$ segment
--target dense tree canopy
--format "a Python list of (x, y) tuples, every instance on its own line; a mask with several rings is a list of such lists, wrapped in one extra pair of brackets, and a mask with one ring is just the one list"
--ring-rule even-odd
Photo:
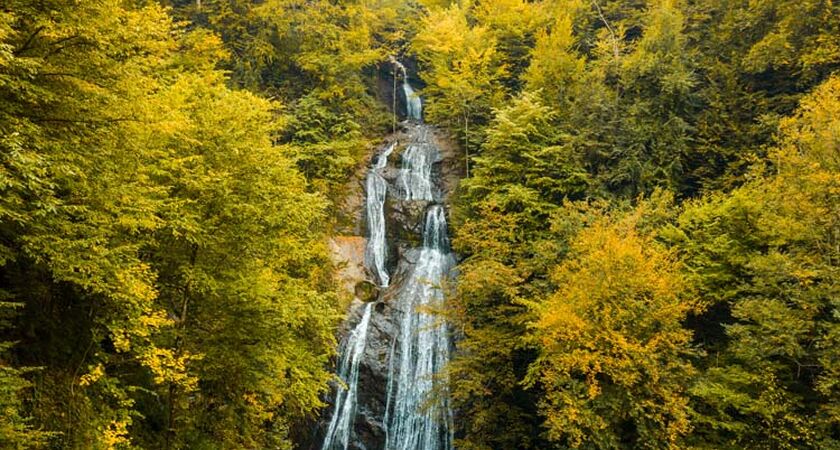
[(586, 226), (573, 238), (566, 258), (553, 270), (552, 277), (557, 288), (547, 299), (535, 303), (534, 338), (540, 349), (540, 356), (532, 366), (534, 381), (544, 387), (545, 395), (540, 401), (549, 439), (574, 447), (614, 448), (627, 445), (639, 448), (672, 448), (690, 431), (687, 385), (695, 371), (688, 359), (695, 352), (691, 347), (691, 333), (681, 325), (688, 314), (699, 312), (699, 305), (674, 253), (655, 241), (641, 222), (662, 211), (647, 211), (652, 205), (642, 204), (624, 218), (605, 217), (598, 213), (584, 219)]
[[(0, 446), (15, 449), (44, 445), (53, 448), (287, 448), (289, 427), (320, 408), (330, 374), (328, 362), (335, 349), (334, 327), (341, 314), (325, 242), (329, 183), (344, 182), (343, 173), (356, 164), (366, 138), (351, 117), (377, 117), (358, 110), (367, 108), (361, 70), (374, 56), (357, 59), (356, 48), (330, 49), (347, 57), (346, 66), (324, 73), (317, 60), (330, 57), (310, 40), (296, 61), (319, 78), (305, 81), (322, 91), (283, 101), (312, 106), (289, 109), (270, 96), (265, 65), (277, 59), (274, 48), (240, 47), (242, 39), (258, 40), (243, 23), (268, 20), (271, 4), (249, 6), (207, 2), (195, 13), (209, 18), (207, 27), (174, 20), (190, 12), (156, 4), (99, 0), (88, 3), (7, 1), (0, 16), (0, 111), (0, 293), (3, 333)], [(344, 45), (371, 47), (369, 32), (352, 27), (339, 29), (334, 39)], [(310, 145), (328, 147), (339, 150), (317, 169), (309, 169), (306, 156)], [(310, 34), (352, 12), (336, 9), (335, 16), (311, 17)], [(357, 99), (357, 107), (341, 101), (329, 110), (330, 94)], [(253, 87), (253, 93), (235, 88), (237, 84)]]
[(441, 80), (441, 46), (430, 46), (425, 33), (440, 31), (442, 17), (463, 16), (461, 36), (480, 31), (502, 73), (477, 84), (473, 75), (460, 77), (476, 91), (469, 131), (459, 109), (434, 118), (471, 138), (469, 178), (463, 180), (455, 207), (454, 244), (464, 259), (450, 317), (463, 335), (451, 372), (454, 399), (461, 414), (460, 446), (468, 448), (835, 448), (839, 441), (836, 413), (837, 256), (837, 109), (840, 104), (837, 81), (840, 10), (832, 1), (811, 3), (702, 1), (590, 2), (547, 0), (539, 2), (462, 2), (456, 6), (429, 5), (431, 23), (414, 38), (429, 98), (464, 105), (463, 97), (446, 89), (461, 82), (453, 71)]
[(335, 206), (372, 147), (392, 128), (392, 55), (404, 61), (424, 101), (424, 120), (450, 132), (462, 157), (446, 163), (466, 169), (450, 208), (459, 279), (444, 314), (454, 329), (454, 359), (448, 367), (458, 449), (840, 448), (840, 3), (829, 0), (577, 0), (407, 1), (257, 0), (63, 1), (6, 0), (0, 7), (0, 447), (17, 449), (210, 448), (294, 448), (294, 437), (322, 408), (346, 300), (339, 291), (326, 242), (342, 225)]

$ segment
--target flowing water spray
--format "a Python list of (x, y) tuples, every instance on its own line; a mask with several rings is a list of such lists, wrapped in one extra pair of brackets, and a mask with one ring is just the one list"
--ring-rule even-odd
[(356, 412), (359, 369), (366, 343), (372, 307), (373, 303), (367, 303), (365, 307), (361, 320), (348, 337), (343, 349), (338, 374), (342, 382), (337, 391), (334, 404), (334, 411), (321, 450), (347, 450), (352, 430)]

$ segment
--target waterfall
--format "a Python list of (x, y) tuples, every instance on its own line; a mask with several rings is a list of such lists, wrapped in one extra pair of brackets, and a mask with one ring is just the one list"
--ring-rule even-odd
[[(386, 266), (387, 250), (384, 204), (389, 186), (382, 173), (397, 143), (391, 144), (378, 155), (367, 174), (367, 193), (366, 204), (368, 239), (365, 255), (366, 263), (382, 287), (389, 287), (388, 295), (378, 301), (391, 316), (383, 316), (368, 303), (361, 320), (349, 335), (342, 349), (338, 374), (344, 385), (338, 387), (331, 419), (323, 443), (322, 450), (374, 449), (399, 450), (453, 450), (453, 422), (448, 400), (448, 384), (440, 372), (450, 359), (450, 341), (447, 324), (429, 309), (440, 306), (444, 299), (442, 288), (454, 266), (454, 258), (450, 252), (445, 210), (438, 202), (440, 189), (434, 184), (433, 165), (441, 159), (440, 151), (431, 138), (430, 128), (420, 122), (422, 104), (407, 81), (404, 88), (408, 101), (408, 144), (402, 155), (401, 166), (395, 182), (400, 202), (419, 202), (418, 206), (425, 207), (421, 247), (409, 250), (400, 260), (406, 269), (399, 283), (389, 286), (391, 280)], [(385, 398), (369, 399), (366, 395), (359, 407), (364, 415), (376, 411), (377, 416), (355, 424), (356, 429), (383, 420), (376, 430), (384, 432), (384, 441), (362, 442), (366, 434), (354, 435), (360, 363), (367, 369), (364, 373), (382, 377), (363, 381), (384, 383)], [(387, 353), (388, 365), (377, 372), (373, 371), (382, 360), (364, 359), (369, 321), (374, 323), (368, 358), (376, 358)], [(392, 330), (390, 342), (381, 340), (382, 330)]]
[[(392, 55), (389, 58), (391, 62), (401, 73), (403, 77), (403, 91), (405, 95), (407, 108), (406, 115), (409, 120), (413, 120), (418, 122), (422, 121), (422, 101), (418, 95), (417, 95), (408, 81), (407, 71), (404, 65)], [(397, 74), (395, 70), (394, 76), (396, 81)]]
[(338, 374), (342, 382), (337, 391), (334, 404), (334, 411), (321, 450), (347, 450), (356, 411), (359, 368), (366, 343), (372, 307), (373, 303), (367, 303), (365, 307), (361, 320), (347, 338), (342, 354)]
[(387, 190), (387, 182), (379, 172), (386, 167), (388, 158), (396, 146), (396, 141), (387, 147), (376, 159), (367, 175), (366, 186), (367, 190), (366, 207), (368, 231), (368, 239), (365, 256), (368, 267), (374, 272), (380, 286), (385, 287), (389, 286), (390, 278), (386, 268), (387, 254), (387, 246), (384, 213), (384, 206)]
[[(427, 211), (423, 234), (424, 242), (411, 275), (398, 294), (397, 301), (401, 315), (392, 355), (391, 373), (389, 377), (386, 412), (386, 450), (448, 450), (452, 448), (451, 413), (447, 399), (446, 383), (438, 384), (438, 373), (449, 361), (450, 346), (448, 330), (444, 322), (424, 308), (439, 307), (444, 298), (441, 283), (445, 281), (455, 260), (448, 251), (445, 214), (442, 205), (432, 205)], [(432, 395), (441, 400), (431, 403)]]
[[(450, 253), (444, 208), (437, 203), (427, 207), (422, 235), (423, 241), (412, 270), (396, 296), (396, 310), (400, 312), (398, 319), (398, 331), (394, 338), (390, 359), (386, 406), (386, 450), (452, 450), (452, 420), (445, 380), (440, 380), (440, 372), (450, 360), (450, 342), (448, 330), (444, 321), (430, 312), (429, 308), (440, 307), (444, 297), (442, 286), (454, 265), (454, 259)], [(440, 151), (429, 138), (429, 129), (424, 124), (410, 127), (411, 140), (402, 157), (402, 166), (397, 179), (397, 184), (403, 200), (434, 202), (433, 164), (440, 159)]]
[(440, 159), (439, 150), (428, 139), (428, 129), (423, 125), (411, 128), (411, 141), (402, 156), (402, 163), (397, 179), (397, 185), (399, 193), (404, 200), (423, 200), (430, 201), (434, 200), (433, 190), (432, 167), (434, 163)]
[(404, 77), (403, 89), (406, 99), (406, 105), (408, 119), (420, 122), (422, 119), (422, 102), (419, 96), (414, 91), (408, 82), (407, 77)]
[(426, 220), (423, 233), (423, 248), (436, 249), (445, 252), (449, 250), (449, 243), (446, 225), (446, 221), (444, 208), (440, 205), (434, 205), (429, 208), (426, 216)]

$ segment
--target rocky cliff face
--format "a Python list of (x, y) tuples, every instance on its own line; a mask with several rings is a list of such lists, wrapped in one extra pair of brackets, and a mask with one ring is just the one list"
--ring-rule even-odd
[[(342, 341), (360, 320), (366, 301), (375, 302), (370, 318), (367, 341), (360, 367), (357, 393), (358, 401), (353, 437), (348, 448), (359, 450), (383, 449), (385, 445), (385, 425), (383, 421), (385, 415), (390, 354), (399, 325), (397, 321), (401, 314), (394, 299), (411, 270), (421, 238), (426, 210), (431, 202), (403, 200), (397, 187), (397, 179), (409, 138), (416, 124), (402, 123), (399, 131), (386, 139), (382, 148), (395, 141), (397, 145), (385, 168), (379, 172), (389, 182), (385, 206), (386, 230), (388, 237), (388, 268), (392, 281), (387, 288), (378, 288), (370, 281), (375, 279), (366, 267), (364, 259), (365, 231), (362, 226), (360, 235), (334, 237), (331, 243), (334, 261), (342, 268), (339, 275), (348, 295), (353, 297), (347, 319), (339, 331)], [(433, 178), (439, 188), (436, 197), (438, 203), (445, 203), (450, 194), (456, 188), (460, 173), (455, 146), (443, 133), (431, 129), (430, 138), (441, 152), (432, 167)], [(332, 408), (328, 406), (311, 436), (313, 441), (304, 444), (300, 448), (319, 449)], [(364, 208), (359, 207), (358, 223), (365, 224)], [(363, 177), (353, 182), (363, 185)], [(352, 203), (362, 205), (363, 201), (353, 200)], [(332, 401), (334, 394), (327, 398)]]

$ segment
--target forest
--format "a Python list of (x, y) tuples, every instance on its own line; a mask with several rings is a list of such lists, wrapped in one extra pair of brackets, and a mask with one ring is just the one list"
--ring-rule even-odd
[(352, 296), (342, 288), (328, 242), (347, 226), (339, 208), (348, 184), (405, 116), (396, 110), (397, 58), (423, 99), (423, 120), (456, 142), (461, 179), (447, 207), (458, 276), (434, 315), (449, 324), (453, 354), (441, 373), (453, 414), (454, 449), (464, 450), (645, 449), (840, 449), (840, 1), (826, 0), (1, 0), (0, 5), (0, 449), (308, 449), (308, 431), (328, 414), (342, 327)]

